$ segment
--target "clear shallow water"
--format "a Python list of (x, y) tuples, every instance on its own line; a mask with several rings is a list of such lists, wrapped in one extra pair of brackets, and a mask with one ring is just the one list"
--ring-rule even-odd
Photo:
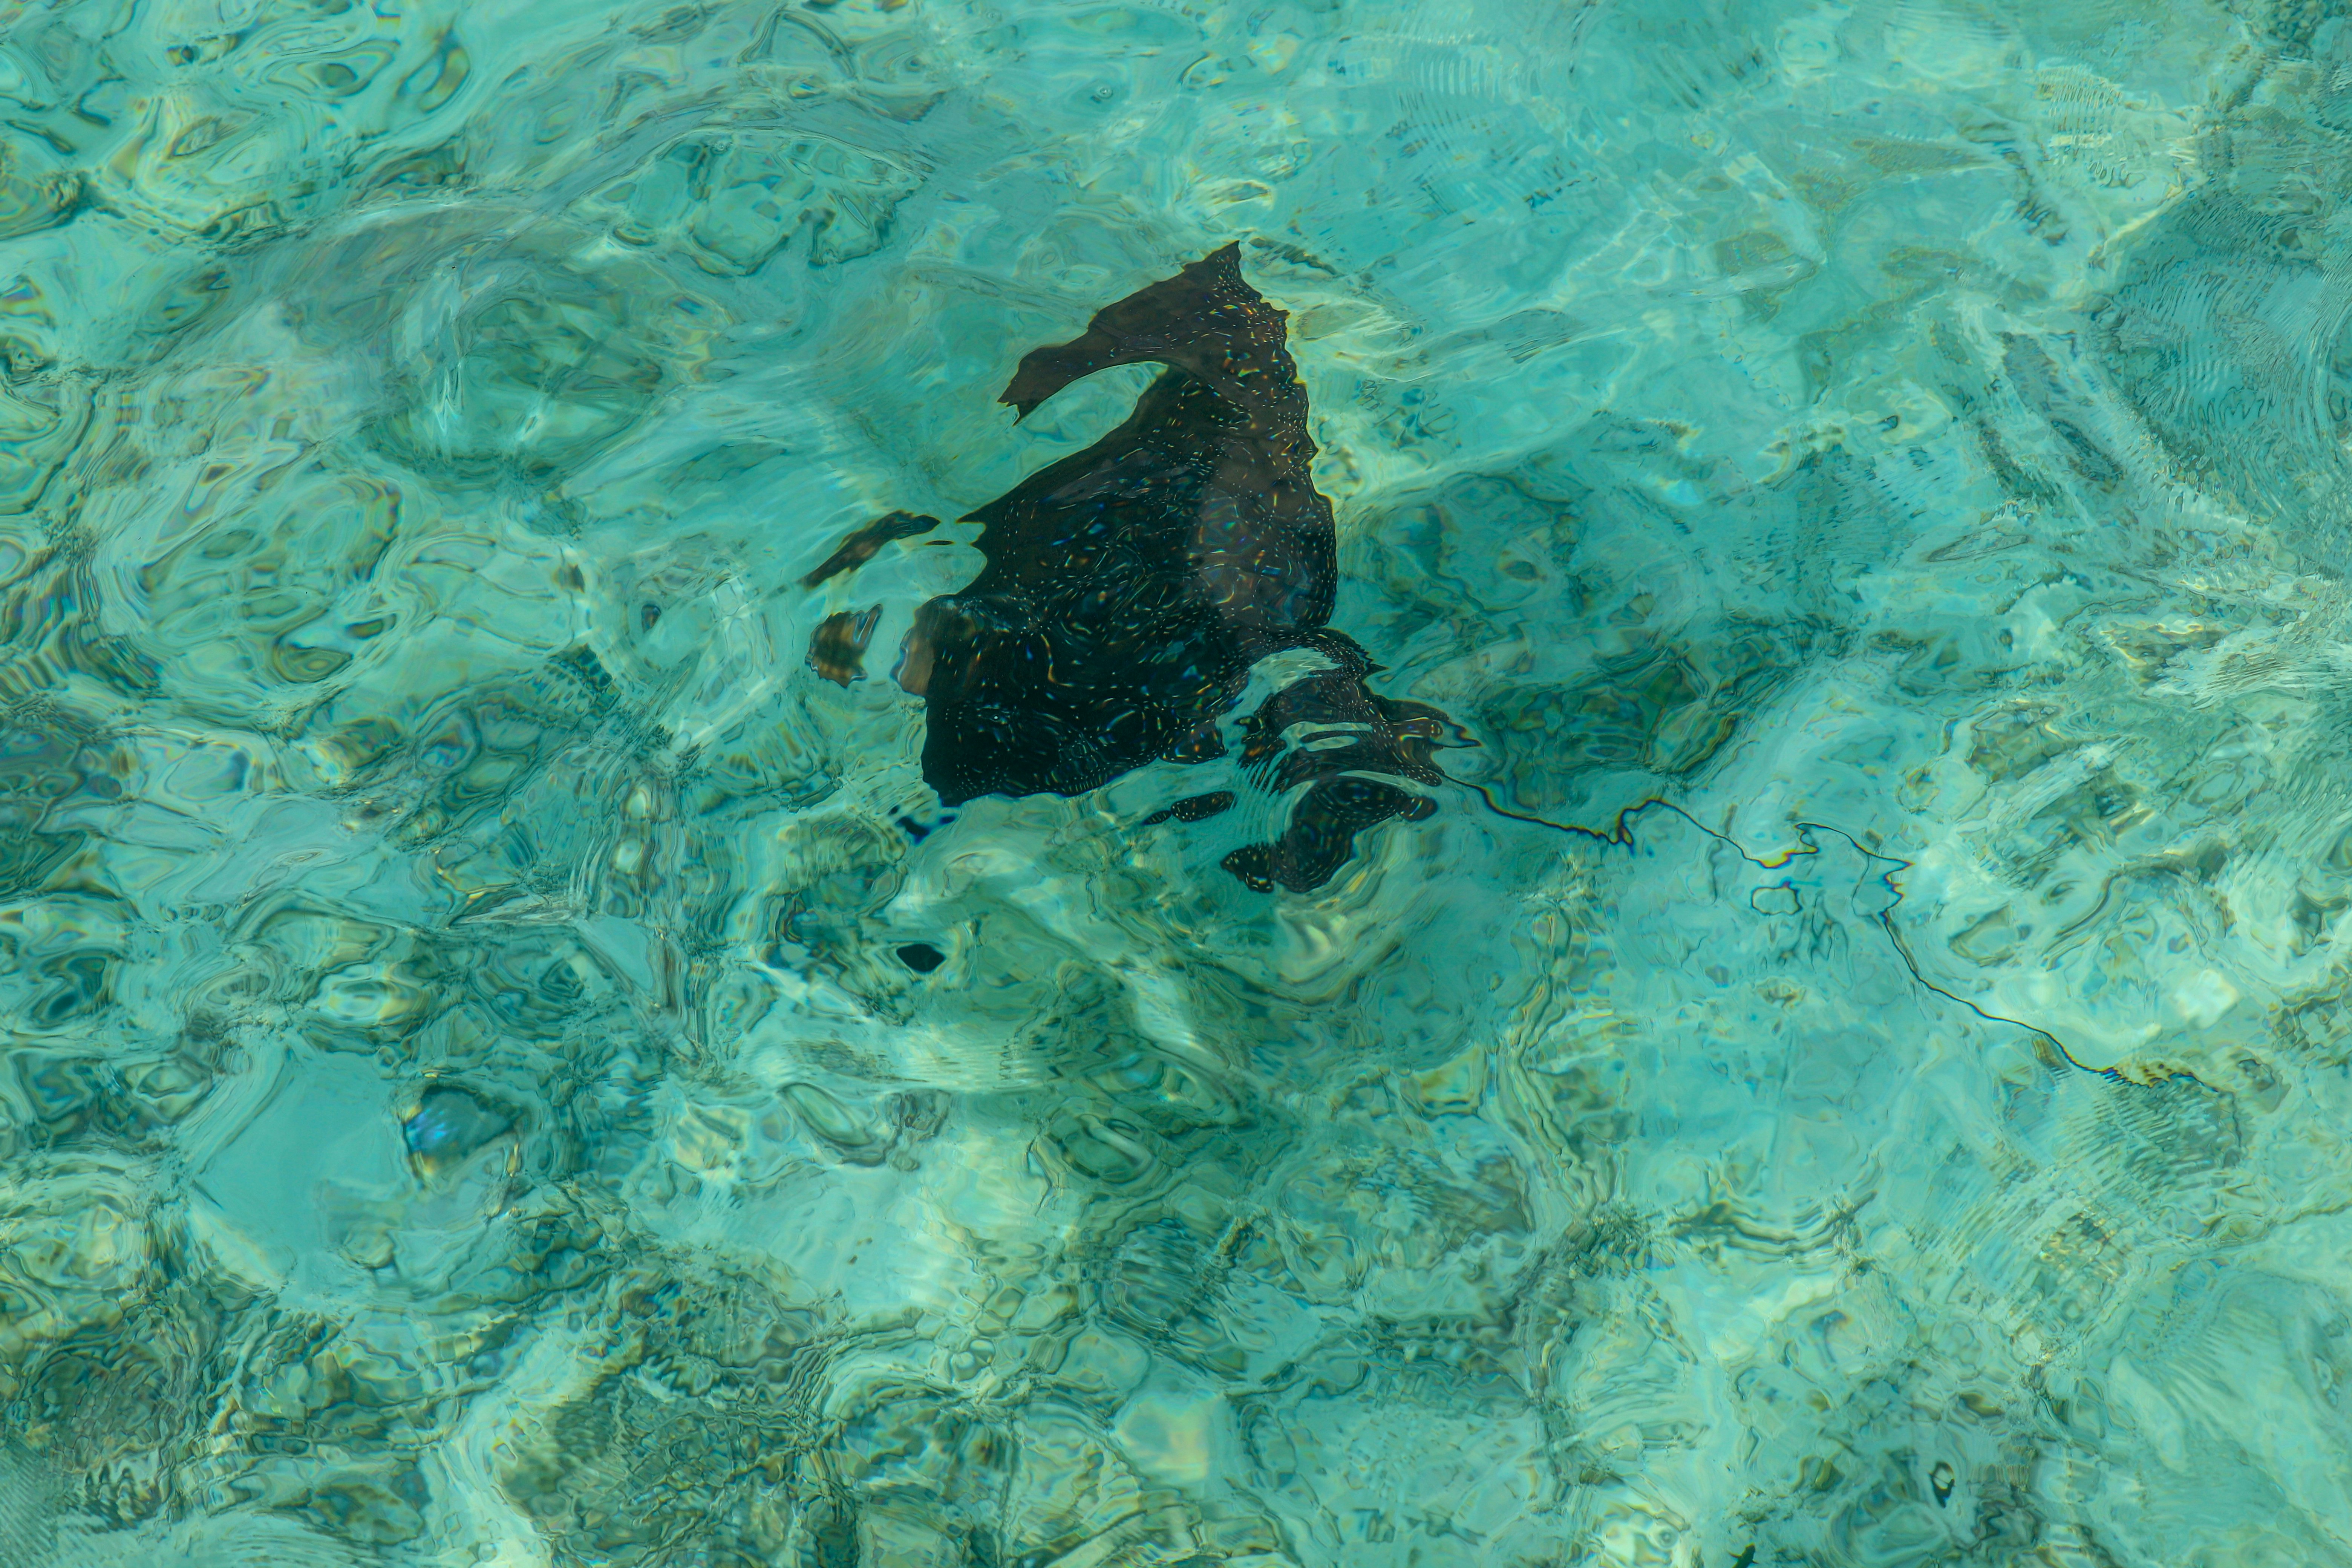
[[(0, 1558), (27, 1564), (735, 1564), (2338, 1563), (2352, 1556), (2345, 963), (2352, 838), (2345, 748), (2352, 32), (2305, 4), (1005, 6), (13, 6), (0, 49), (0, 570), (5, 571), (0, 1004)], [(1218, 868), (1277, 808), (1145, 828), (1144, 816), (1227, 775), (1160, 763), (1079, 799), (980, 800), (932, 832), (919, 702), (881, 677), (917, 606), (979, 569), (968, 524), (897, 543), (815, 591), (799, 583), (853, 528), (896, 508), (956, 518), (1123, 418), (1148, 372), (1095, 376), (1016, 426), (993, 400), (1020, 354), (1231, 240), (1289, 325), (1340, 531), (1339, 626), (1475, 737), (1427, 820), (1384, 823), (1316, 894), (1255, 894)], [(880, 605), (869, 680), (832, 685), (803, 657), (825, 616)]]

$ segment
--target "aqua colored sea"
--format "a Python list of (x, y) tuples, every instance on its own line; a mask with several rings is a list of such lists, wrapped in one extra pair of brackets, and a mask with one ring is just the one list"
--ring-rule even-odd
[(2352, 1563), (2352, 20), (2334, 0), (6, 0), (0, 4), (0, 1568), (2338, 1568)]

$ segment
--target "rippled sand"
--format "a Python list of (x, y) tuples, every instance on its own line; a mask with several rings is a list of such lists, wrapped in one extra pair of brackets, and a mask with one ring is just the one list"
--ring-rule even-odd
[[(2352, 903), (2352, 26), (2316, 1), (1271, 0), (1264, 5), (188, 3), (0, 7), (0, 1561), (13, 1568), (394, 1564), (850, 1568), (2332, 1564), (2352, 1562), (2352, 1039), (2345, 1003)], [(965, 514), (1123, 419), (1150, 372), (1097, 374), (1015, 424), (995, 400), (1021, 354), (1233, 241), (1249, 282), (1286, 311), (1339, 533), (1338, 611), (1386, 698), (1430, 704), (1467, 731), (1425, 817), (1381, 822), (1313, 893), (1251, 891), (1220, 858), (1279, 829), (1280, 800), (1168, 820), (1234, 765), (1151, 763), (1090, 794), (940, 805), (922, 782), (923, 705), (887, 677), (917, 607), (979, 571)], [(854, 530), (898, 510), (951, 521), (803, 587)]]

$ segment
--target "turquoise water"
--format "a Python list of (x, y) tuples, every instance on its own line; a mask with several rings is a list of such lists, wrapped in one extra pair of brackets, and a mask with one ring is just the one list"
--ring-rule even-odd
[[(2352, 1563), (2351, 1033), (2352, 26), (2315, 0), (1399, 1), (1392, 4), (69, 4), (0, 9), (0, 1563), (867, 1568), (2319, 1564)], [(1105, 370), (1015, 422), (996, 400), (1023, 355), (1227, 243), (1286, 323), (1337, 529), (1337, 606), (1382, 700), (1426, 704), (1467, 739), (1317, 888), (1254, 889), (1223, 864), (1292, 809), (1225, 758), (1148, 763), (1084, 793), (940, 803), (900, 646), (983, 565), (967, 514), (1121, 422), (1155, 372)], [(897, 510), (948, 520), (805, 588), (845, 537)], [(1261, 660), (1226, 731), (1302, 678), (1296, 650)], [(1144, 819), (1231, 783), (1240, 804), (1201, 821)]]

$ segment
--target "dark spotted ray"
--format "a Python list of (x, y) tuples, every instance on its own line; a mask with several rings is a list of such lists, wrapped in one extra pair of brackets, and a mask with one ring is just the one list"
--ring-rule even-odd
[[(1067, 384), (1110, 366), (1150, 361), (1166, 366), (1118, 429), (971, 513), (986, 567), (965, 589), (924, 604), (908, 636), (898, 679), (927, 704), (923, 776), (949, 806), (985, 795), (1084, 794), (1155, 759), (1195, 763), (1224, 753), (1217, 721), (1240, 698), (1253, 667), (1271, 654), (1307, 649), (1321, 665), (1276, 694), (1245, 723), (1244, 773), (1269, 789), (1305, 788), (1277, 841), (1234, 851), (1223, 864), (1254, 889), (1321, 887), (1352, 854), (1354, 833), (1386, 818), (1427, 816), (1433, 803), (1391, 781), (1440, 784), (1432, 748), (1467, 740), (1434, 709), (1376, 697), (1363, 682), (1376, 668), (1350, 638), (1327, 627), (1338, 581), (1332, 510), (1313, 484), (1307, 393), (1286, 346), (1286, 318), (1241, 278), (1238, 247), (1230, 246), (1098, 312), (1078, 339), (1028, 353), (1001, 399), (1024, 416)], [(1217, 791), (1166, 813), (1188, 822), (1223, 811), (1232, 797)], [(1289, 732), (1303, 724), (1342, 745), (1291, 745)]]

